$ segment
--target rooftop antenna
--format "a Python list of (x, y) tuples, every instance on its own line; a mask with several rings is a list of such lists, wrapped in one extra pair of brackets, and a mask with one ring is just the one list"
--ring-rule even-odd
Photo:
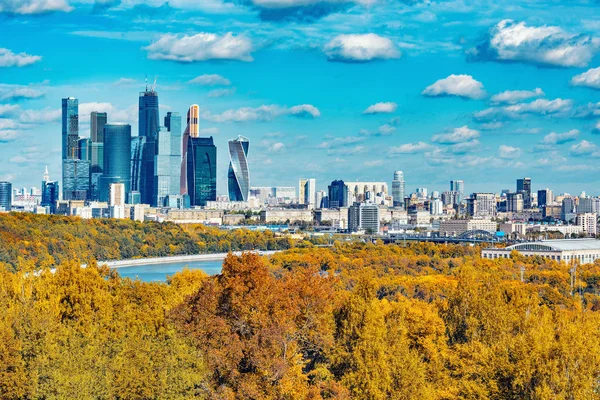
[(145, 77), (145, 85), (146, 89), (144, 90), (148, 91), (148, 79), (146, 74)]

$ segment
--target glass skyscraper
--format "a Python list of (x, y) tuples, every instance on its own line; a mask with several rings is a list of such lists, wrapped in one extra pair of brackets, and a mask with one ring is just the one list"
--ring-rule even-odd
[(91, 157), (91, 140), (88, 138), (80, 138), (78, 141), (78, 157), (81, 161), (82, 160), (90, 161)]
[(335, 180), (328, 186), (328, 202), (329, 208), (333, 208), (348, 207), (348, 188), (343, 180)]
[(181, 173), (182, 145), (182, 136), (181, 117), (179, 113), (173, 112), (168, 112), (164, 119), (164, 124), (170, 135), (171, 142), (170, 145), (170, 182), (169, 195), (176, 195), (180, 193), (180, 177)]
[(12, 184), (9, 182), (0, 182), (0, 209), (7, 211), (11, 211), (12, 205)]
[(156, 144), (159, 128), (159, 106), (158, 93), (153, 89), (149, 91), (147, 86), (145, 91), (140, 93), (139, 98), (139, 129), (138, 136), (147, 138), (146, 139), (142, 154), (142, 163), (140, 173), (140, 185), (139, 190), (141, 194), (141, 201), (145, 204), (154, 204), (156, 197), (154, 190), (154, 186)]
[(170, 194), (175, 194), (178, 192), (170, 193), (171, 185), (171, 155), (172, 147), (171, 134), (166, 127), (160, 127), (157, 139), (157, 153), (155, 157), (155, 161), (154, 192), (156, 197), (151, 205), (154, 206), (164, 206), (167, 198)]
[(187, 165), (187, 188), (191, 206), (205, 206), (207, 201), (215, 201), (217, 192), (216, 170), (217, 156), (217, 150), (212, 137), (207, 138), (193, 137), (188, 138)]
[(249, 177), (249, 173), (247, 157), (249, 146), (249, 140), (242, 136), (238, 136), (238, 138), (229, 140), (229, 153), (230, 159), (228, 175), (228, 189), (230, 201), (247, 201), (249, 196), (249, 190), (250, 186)]
[(63, 200), (85, 200), (89, 198), (90, 186), (90, 162), (86, 160), (72, 159), (65, 159), (62, 166), (63, 170)]
[(188, 183), (190, 179), (188, 177), (188, 161), (189, 138), (197, 138), (199, 134), (199, 106), (195, 104), (188, 109), (187, 116), (187, 125), (181, 141), (182, 145), (180, 177), (180, 188), (179, 193), (182, 195), (188, 195)]
[(90, 115), (90, 138), (93, 142), (100, 143), (104, 143), (104, 127), (107, 123), (107, 113), (93, 111)]
[(137, 136), (132, 138), (131, 145), (131, 184), (130, 191), (140, 193), (141, 181), (141, 173), (142, 169), (143, 153), (146, 141), (146, 137)]
[(107, 201), (109, 194), (109, 187), (111, 183), (124, 183), (126, 194), (130, 192), (131, 180), (131, 126), (127, 124), (107, 124), (104, 128), (104, 174), (100, 177), (99, 182), (100, 191), (99, 196), (101, 201)]
[(71, 97), (62, 99), (62, 159), (74, 159), (78, 158), (78, 153), (77, 149), (79, 136), (78, 111), (78, 99)]

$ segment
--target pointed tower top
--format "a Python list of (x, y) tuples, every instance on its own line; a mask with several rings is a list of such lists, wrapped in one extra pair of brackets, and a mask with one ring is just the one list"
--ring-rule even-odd
[(43, 179), (44, 182), (48, 182), (50, 180), (49, 173), (47, 165), (46, 165), (44, 174)]

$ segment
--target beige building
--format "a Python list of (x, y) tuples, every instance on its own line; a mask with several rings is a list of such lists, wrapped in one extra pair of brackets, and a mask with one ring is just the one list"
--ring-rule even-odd
[(492, 234), (497, 231), (497, 223), (488, 219), (461, 219), (459, 220), (452, 220), (440, 221), (440, 230), (439, 228), (440, 235), (447, 236), (457, 236), (465, 232), (479, 230), (486, 231)]
[(332, 227), (343, 229), (348, 229), (348, 207), (342, 207), (338, 209), (321, 209), (315, 210), (315, 219), (319, 224), (323, 224), (325, 222), (330, 223)]
[(161, 220), (182, 224), (189, 223), (201, 223), (217, 225), (221, 225), (224, 212), (220, 210), (187, 209), (183, 210), (177, 209), (169, 209), (166, 215)]
[(261, 211), (260, 218), (261, 222), (266, 223), (272, 223), (276, 224), (285, 223), (296, 223), (300, 222), (311, 223), (313, 222), (313, 214), (312, 210), (302, 209), (282, 209), (278, 210), (265, 210)]
[(388, 197), (388, 186), (386, 182), (344, 182), (348, 190), (349, 203), (353, 203), (355, 201), (365, 201), (365, 194), (369, 191), (374, 198), (378, 193), (383, 193), (384, 197)]

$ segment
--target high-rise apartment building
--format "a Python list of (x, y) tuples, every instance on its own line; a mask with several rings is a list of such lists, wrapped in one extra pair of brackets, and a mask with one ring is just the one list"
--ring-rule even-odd
[(188, 167), (188, 153), (189, 145), (188, 143), (190, 138), (197, 138), (199, 134), (199, 106), (193, 103), (188, 110), (187, 115), (187, 125), (182, 137), (182, 144), (180, 176), (180, 195), (188, 195), (188, 183), (190, 180), (187, 175)]
[(393, 203), (394, 207), (404, 207), (405, 188), (405, 184), (403, 171), (395, 171), (394, 174), (392, 184), (392, 189)]
[(124, 206), (126, 202), (125, 187), (124, 183), (111, 183), (109, 186), (109, 198), (108, 200), (109, 206)]
[(0, 211), (11, 211), (12, 205), (12, 183), (4, 181), (0, 182)]
[(247, 201), (249, 195), (250, 181), (247, 156), (249, 148), (249, 140), (241, 135), (236, 138), (228, 141), (230, 159), (228, 175), (228, 189), (230, 201)]
[(378, 233), (380, 228), (379, 215), (379, 209), (377, 205), (370, 203), (359, 203), (357, 202), (348, 208), (348, 228), (350, 232), (363, 231), (373, 233)]
[(334, 180), (328, 187), (328, 204), (329, 208), (333, 208), (348, 207), (348, 188), (343, 180)]
[(522, 212), (524, 208), (524, 204), (523, 195), (522, 193), (507, 193), (506, 207), (506, 211), (509, 212)]
[(532, 207), (531, 183), (531, 178), (525, 177), (527, 178), (517, 179), (516, 190), (517, 193), (521, 193), (523, 198), (524, 208), (528, 209)]
[(496, 200), (494, 194), (490, 193), (473, 193), (470, 198), (466, 198), (467, 206), (467, 214), (474, 217), (491, 217), (495, 216), (496, 212)]
[(131, 126), (127, 124), (107, 124), (104, 128), (104, 173), (99, 180), (99, 195), (100, 201), (108, 201), (109, 195), (109, 188), (111, 183), (123, 183), (126, 194), (130, 192), (131, 182)]
[(308, 178), (303, 178), (299, 180), (299, 194), (298, 196), (299, 204), (303, 204), (309, 206), (315, 207), (316, 197), (316, 179)]
[(155, 184), (154, 180), (155, 172), (155, 168), (156, 142), (160, 125), (159, 118), (159, 102), (158, 95), (154, 88), (150, 89), (147, 86), (145, 91), (139, 94), (139, 127), (138, 136), (145, 137), (145, 142), (142, 154), (142, 158), (140, 172), (140, 185), (139, 189), (142, 203), (147, 204), (154, 204), (156, 197), (154, 192)]

